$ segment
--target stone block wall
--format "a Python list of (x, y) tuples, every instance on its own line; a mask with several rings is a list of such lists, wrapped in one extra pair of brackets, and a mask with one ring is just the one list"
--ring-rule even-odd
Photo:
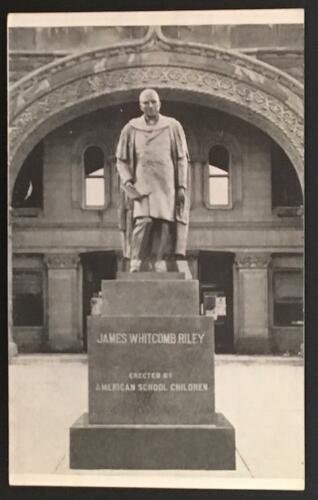
[[(202, 110), (198, 107), (188, 104), (179, 104), (166, 101), (163, 105), (163, 112), (175, 117), (183, 124), (189, 143), (192, 177), (193, 203), (189, 239), (189, 249), (211, 248), (230, 249), (246, 245), (266, 247), (293, 246), (301, 244), (301, 227), (299, 219), (287, 222), (278, 218), (271, 208), (271, 174), (270, 139), (256, 128), (236, 118), (217, 111)], [(44, 243), (46, 247), (64, 245), (75, 247), (112, 248), (120, 249), (120, 240), (117, 228), (117, 177), (114, 158), (115, 150), (121, 127), (137, 112), (138, 106), (133, 104), (98, 111), (66, 124), (53, 132), (44, 141), (44, 208), (37, 218), (15, 217), (14, 243), (15, 247), (33, 248)], [(84, 189), (83, 156), (87, 144), (101, 146), (105, 152), (110, 202), (106, 209), (85, 208)], [(232, 205), (224, 208), (207, 208), (206, 191), (209, 147), (220, 143), (228, 148), (231, 158), (230, 177)]]
[[(167, 26), (163, 27), (163, 32), (166, 36), (187, 42), (192, 42), (208, 44), (227, 49), (237, 49), (244, 53), (274, 66), (303, 81), (304, 59), (304, 25), (296, 24), (294, 25), (245, 25)], [(10, 83), (15, 81), (41, 66), (80, 50), (88, 50), (113, 44), (130, 41), (144, 36), (146, 32), (146, 27), (138, 27), (127, 26), (123, 27), (92, 27), (28, 28), (9, 28), (9, 73)]]

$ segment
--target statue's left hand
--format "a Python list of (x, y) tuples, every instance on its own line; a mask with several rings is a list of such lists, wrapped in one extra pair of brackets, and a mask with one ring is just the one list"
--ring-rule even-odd
[(185, 199), (185, 188), (181, 187), (179, 187), (177, 193), (177, 198), (176, 202), (177, 206), (177, 212), (180, 218), (181, 217), (182, 217), (184, 207)]

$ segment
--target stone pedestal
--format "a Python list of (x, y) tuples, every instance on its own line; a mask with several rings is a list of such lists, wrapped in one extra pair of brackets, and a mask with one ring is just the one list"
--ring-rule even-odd
[(117, 280), (102, 282), (102, 315), (88, 317), (89, 395), (89, 412), (78, 419), (70, 429), (70, 467), (77, 469), (111, 468), (126, 469), (235, 469), (235, 430), (221, 414), (215, 413), (214, 375), (214, 338), (213, 319), (199, 315), (198, 281), (186, 280), (181, 273), (138, 273), (130, 274), (120, 273)]

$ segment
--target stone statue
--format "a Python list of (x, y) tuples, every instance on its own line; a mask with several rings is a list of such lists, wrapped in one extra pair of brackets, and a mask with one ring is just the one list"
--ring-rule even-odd
[(189, 220), (190, 196), (190, 179), (188, 150), (185, 135), (181, 124), (175, 119), (160, 114), (160, 100), (156, 90), (146, 89), (141, 92), (139, 99), (142, 116), (131, 120), (122, 129), (116, 153), (117, 167), (120, 179), (119, 223), (123, 238), (123, 255), (130, 260), (130, 272), (140, 271), (142, 262), (148, 260), (157, 272), (167, 271), (166, 259), (174, 255), (179, 263), (185, 254)]

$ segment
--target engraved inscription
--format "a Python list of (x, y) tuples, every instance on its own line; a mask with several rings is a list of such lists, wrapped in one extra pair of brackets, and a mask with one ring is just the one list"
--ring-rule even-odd
[[(120, 383), (116, 382), (109, 383), (101, 382), (96, 383), (95, 391), (100, 392), (146, 392), (150, 391), (155, 392), (204, 392), (209, 390), (209, 386), (208, 383), (202, 382), (190, 382), (184, 383), (169, 382), (169, 379), (173, 378), (173, 372), (160, 372), (129, 372), (128, 377), (129, 380), (137, 380), (137, 383), (125, 382)], [(138, 380), (147, 380), (147, 382), (138, 382)]]
[(100, 333), (99, 337), (95, 340), (99, 344), (170, 344), (186, 344), (191, 345), (198, 344), (202, 344), (206, 333), (187, 332), (173, 333), (153, 333), (145, 332), (137, 333), (115, 332), (117, 333), (110, 332), (108, 333)]

